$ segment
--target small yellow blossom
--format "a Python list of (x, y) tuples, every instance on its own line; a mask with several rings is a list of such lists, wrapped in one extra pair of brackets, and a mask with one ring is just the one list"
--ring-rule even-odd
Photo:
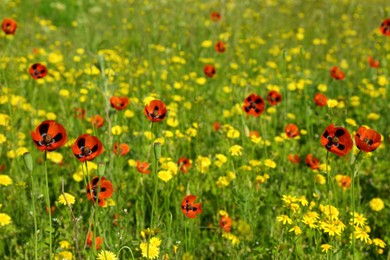
[(332, 246), (328, 244), (322, 244), (321, 247), (321, 252), (325, 252), (326, 254), (331, 248), (332, 250)]
[(264, 164), (265, 166), (273, 169), (276, 168), (277, 165), (276, 164), (273, 160), (269, 159), (266, 159), (264, 162)]
[(110, 251), (105, 250), (101, 250), (98, 255), (97, 258), (97, 260), (118, 260), (117, 256), (112, 252)]
[(61, 248), (63, 249), (67, 249), (71, 248), (71, 247), (70, 243), (66, 240), (61, 241), (59, 243)]
[(384, 207), (384, 202), (379, 198), (373, 198), (369, 203), (369, 205), (371, 209), (371, 210), (376, 211), (381, 211)]
[(12, 184), (13, 182), (11, 178), (7, 175), (4, 175), (0, 174), (0, 187), (1, 185), (6, 186), (8, 186)]
[(118, 135), (122, 134), (123, 131), (121, 126), (117, 125), (116, 125), (112, 127), (111, 130), (112, 134), (114, 135)]
[(293, 233), (297, 236), (301, 234), (302, 232), (299, 226), (295, 226), (288, 231), (290, 232), (295, 232)]
[(149, 259), (157, 259), (159, 255), (160, 251), (159, 247), (151, 243), (148, 244), (148, 242), (142, 242), (140, 245), (141, 253), (142, 251), (142, 256)]
[(158, 174), (158, 178), (165, 182), (167, 182), (172, 179), (172, 173), (169, 171), (159, 171)]
[(291, 218), (288, 217), (290, 216), (284, 215), (279, 215), (281, 216), (277, 216), (277, 220), (278, 222), (282, 222), (284, 225), (288, 224), (292, 224), (292, 222), (293, 222)]
[(371, 120), (375, 121), (379, 119), (380, 117), (380, 115), (376, 113), (369, 113), (367, 116), (368, 119)]
[(372, 239), (372, 241), (374, 244), (375, 245), (381, 248), (385, 248), (386, 246), (385, 242), (382, 240), (378, 238), (374, 238), (376, 239)]
[(10, 216), (4, 213), (0, 213), (0, 226), (2, 226), (9, 225), (12, 221)]
[(338, 106), (339, 102), (337, 100), (333, 99), (328, 99), (327, 104), (329, 108), (334, 108)]
[(70, 205), (71, 203), (71, 205), (75, 203), (75, 198), (74, 196), (70, 194), (65, 192), (65, 193), (60, 195), (57, 201), (61, 204), (63, 205), (67, 205), (66, 200)]
[(242, 146), (238, 145), (234, 145), (230, 147), (229, 151), (232, 156), (241, 156), (242, 154), (242, 150), (243, 150)]

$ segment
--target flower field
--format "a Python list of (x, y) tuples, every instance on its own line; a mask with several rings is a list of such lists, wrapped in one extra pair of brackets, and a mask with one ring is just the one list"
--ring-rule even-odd
[(2, 26), (0, 41), (0, 259), (7, 259), (279, 259), (390, 259), (390, 156), (390, 103), (388, 97), (390, 82), (390, 4), (384, 0), (306, 1), (302, 0), (228, 1), (162, 0), (97, 0), (93, 1), (5, 0), (0, 9)]

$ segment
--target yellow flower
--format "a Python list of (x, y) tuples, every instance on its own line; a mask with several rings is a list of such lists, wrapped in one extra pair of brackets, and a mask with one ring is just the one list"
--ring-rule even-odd
[(227, 177), (225, 176), (220, 176), (216, 182), (217, 187), (221, 188), (224, 187), (228, 186), (230, 183)]
[(298, 236), (298, 234), (299, 236), (302, 232), (299, 226), (295, 226), (288, 231), (290, 232), (294, 232), (294, 234)]
[(222, 210), (220, 210), (219, 213), (220, 216), (224, 216), (228, 217), (229, 215), (226, 211)]
[(329, 99), (327, 102), (328, 107), (331, 108), (337, 107), (339, 102), (337, 100), (333, 99)]
[(47, 158), (51, 160), (53, 162), (58, 164), (62, 162), (63, 160), (63, 155), (60, 153), (53, 151), (49, 153), (47, 153)]
[(172, 179), (172, 175), (170, 171), (159, 171), (158, 174), (158, 178), (165, 182), (167, 182)]
[(135, 114), (134, 111), (127, 109), (126, 109), (124, 114), (126, 118), (133, 118)]
[(65, 240), (59, 242), (61, 248), (63, 249), (67, 249), (71, 248), (71, 246), (69, 242)]
[(2, 134), (0, 134), (0, 144), (2, 144), (6, 142), (7, 140), (6, 136)]
[(149, 246), (147, 242), (143, 242), (140, 244), (140, 248), (142, 252), (142, 256), (149, 259), (153, 259), (158, 258), (159, 254), (159, 247), (150, 243)]
[(337, 235), (339, 236), (341, 235), (341, 231), (336, 225), (329, 223), (325, 222), (321, 222), (321, 228), (322, 228), (324, 232), (329, 234), (329, 236), (333, 236)]
[(212, 46), (212, 41), (210, 40), (206, 40), (202, 42), (201, 45), (201, 46), (205, 48), (210, 48), (208, 47)]
[(55, 260), (73, 260), (73, 256), (71, 252), (69, 251), (63, 251), (59, 252), (55, 257)]
[(179, 122), (176, 117), (172, 116), (170, 116), (167, 120), (167, 125), (173, 127), (177, 127), (179, 124)]
[(366, 242), (364, 243), (370, 244), (372, 243), (368, 233), (362, 229), (356, 226), (355, 227), (355, 232), (354, 230), (355, 238), (357, 239), (361, 239), (359, 240)]
[(155, 246), (158, 247), (160, 246), (162, 241), (161, 240), (161, 239), (157, 237), (154, 237), (150, 239), (150, 244)]
[(380, 117), (380, 115), (376, 113), (369, 113), (367, 116), (367, 117), (369, 120), (373, 120), (374, 121), (379, 119)]
[(371, 210), (376, 211), (380, 211), (384, 208), (384, 204), (382, 200), (379, 198), (373, 198), (369, 203), (369, 205), (371, 209)]
[(0, 174), (0, 185), (7, 186), (12, 184), (13, 182), (11, 178), (7, 175), (4, 175)]
[(237, 130), (233, 128), (231, 130), (230, 128), (227, 132), (227, 137), (233, 139), (239, 138), (240, 136), (240, 132)]
[(318, 90), (322, 92), (326, 92), (327, 90), (327, 86), (324, 84), (319, 84), (317, 87)]
[(198, 156), (196, 160), (196, 165), (198, 170), (202, 173), (206, 173), (208, 171), (209, 167), (211, 164), (211, 160), (207, 157)]
[(274, 168), (272, 169), (276, 168), (276, 163), (274, 161), (270, 159), (267, 159), (264, 161), (264, 165), (270, 168)]
[(350, 219), (350, 222), (354, 224), (355, 226), (364, 227), (366, 224), (366, 220), (367, 220), (363, 215), (356, 212), (350, 212), (351, 216), (352, 216), (354, 217)]
[(288, 217), (290, 216), (284, 215), (279, 215), (281, 216), (277, 216), (277, 221), (280, 222), (281, 222), (285, 225), (286, 223), (291, 224), (293, 223), (291, 222), (293, 222), (291, 218)]
[(376, 238), (371, 241), (375, 244), (374, 245), (381, 247), (379, 248), (385, 248), (386, 246), (385, 242), (382, 240), (378, 238)]
[(110, 251), (106, 250), (101, 250), (103, 251), (100, 251), (98, 255), (97, 260), (118, 260), (118, 259), (116, 255)]
[(117, 125), (116, 125), (112, 127), (111, 130), (112, 134), (115, 135), (120, 135), (123, 131), (121, 126)]
[(205, 77), (201, 77), (196, 79), (196, 83), (200, 85), (204, 85), (207, 81)]
[(242, 148), (243, 150), (242, 146), (238, 145), (234, 145), (230, 147), (229, 151), (232, 156), (241, 156), (242, 154)]
[(236, 245), (237, 245), (241, 242), (240, 241), (236, 236), (231, 233), (227, 232), (223, 232), (222, 237), (227, 239), (230, 240), (233, 246)]
[(321, 247), (322, 251), (321, 249), (321, 252), (325, 252), (326, 254), (331, 248), (332, 250), (332, 246), (328, 244), (322, 244)]
[(216, 154), (215, 156), (217, 160), (214, 163), (216, 166), (220, 168), (223, 164), (227, 162), (227, 157), (225, 155), (221, 154)]
[(75, 198), (74, 196), (70, 194), (65, 192), (65, 193), (60, 195), (57, 201), (61, 204), (63, 205), (67, 205), (66, 200), (69, 204), (73, 205), (75, 202)]
[(315, 178), (316, 183), (323, 185), (326, 184), (326, 179), (323, 175), (319, 174), (317, 174)]
[(12, 221), (10, 216), (4, 213), (0, 213), (0, 226), (4, 226), (10, 224)]

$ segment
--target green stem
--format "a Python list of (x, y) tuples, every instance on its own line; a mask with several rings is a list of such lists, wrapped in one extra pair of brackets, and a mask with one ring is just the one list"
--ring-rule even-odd
[(30, 172), (31, 182), (32, 201), (33, 212), (34, 226), (35, 235), (34, 233), (35, 239), (34, 243), (35, 259), (38, 260), (38, 239), (37, 222), (36, 215), (35, 198), (35, 192), (34, 185), (33, 172)]
[(357, 172), (356, 165), (358, 159), (360, 154), (361, 154), (361, 151), (359, 151), (354, 161), (353, 166), (353, 170), (351, 180), (352, 178), (352, 188), (351, 186), (352, 192), (351, 198), (352, 208), (352, 242), (353, 258), (354, 260), (355, 254), (355, 236), (354, 232), (355, 228), (354, 220), (355, 212), (355, 184), (354, 186), (355, 180), (355, 176)]
[(45, 174), (46, 192), (46, 202), (48, 210), (49, 218), (49, 228), (50, 226), (49, 235), (49, 254), (50, 254), (49, 258), (52, 259), (52, 224), (51, 207), (50, 203), (49, 186), (48, 182), (47, 163), (47, 152), (45, 149), (44, 156), (44, 170)]

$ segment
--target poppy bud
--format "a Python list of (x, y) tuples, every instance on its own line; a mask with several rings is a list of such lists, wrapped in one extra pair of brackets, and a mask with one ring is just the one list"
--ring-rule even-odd
[(29, 172), (32, 173), (33, 169), (33, 162), (31, 154), (28, 152), (27, 152), (23, 154), (23, 158), (26, 166)]
[(105, 164), (103, 162), (99, 162), (101, 163), (98, 163), (98, 171), (97, 169), (98, 176), (102, 177), (103, 175), (104, 177), (105, 168)]
[(157, 142), (155, 142), (154, 145), (154, 149), (155, 159), (158, 160), (160, 159), (161, 155), (161, 143)]

